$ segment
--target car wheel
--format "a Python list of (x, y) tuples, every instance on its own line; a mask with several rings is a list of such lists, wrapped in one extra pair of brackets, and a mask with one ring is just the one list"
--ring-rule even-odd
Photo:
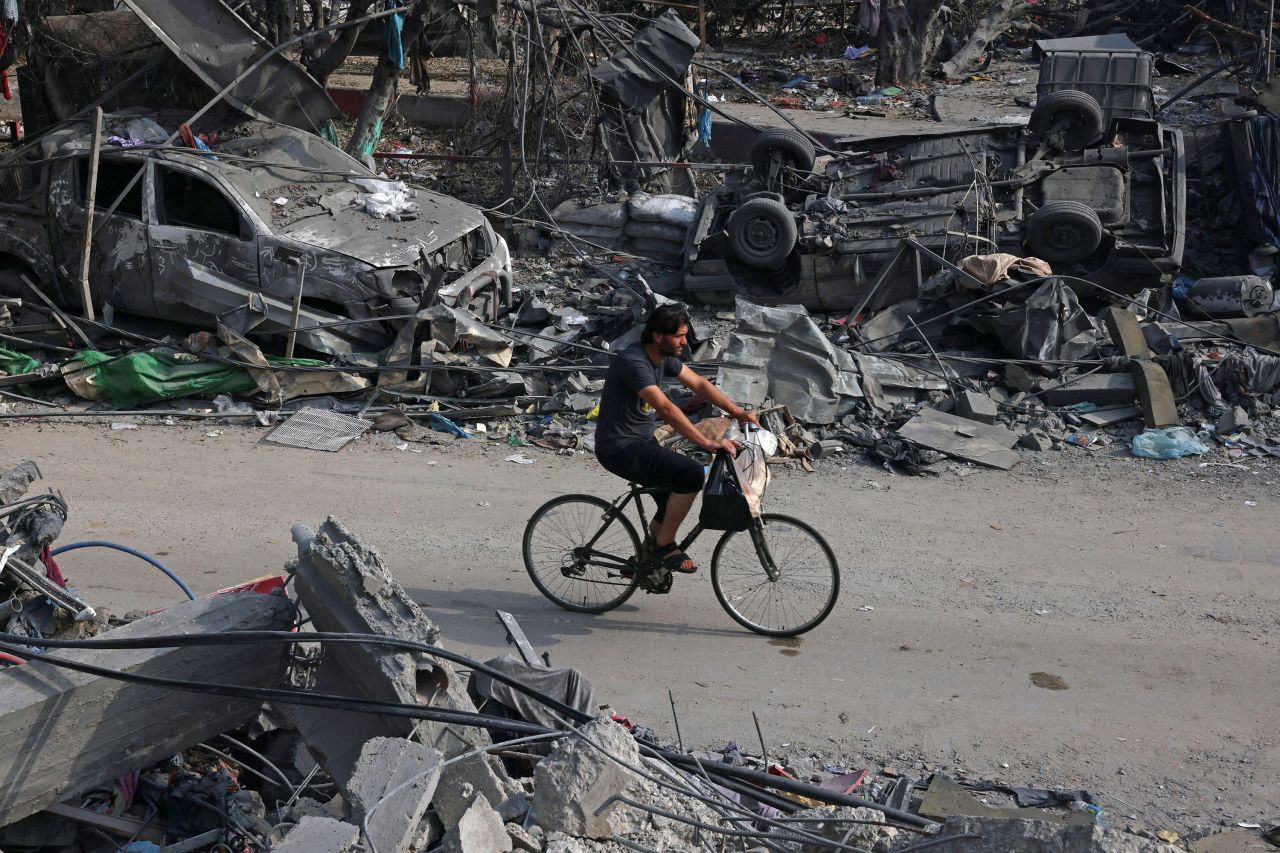
[(1104, 231), (1096, 212), (1086, 204), (1068, 201), (1047, 203), (1029, 216), (1026, 221), (1026, 247), (1031, 254), (1051, 263), (1069, 263), (1083, 260), (1093, 254), (1101, 243)]
[(748, 265), (772, 269), (780, 267), (794, 249), (798, 236), (798, 229), (793, 215), (779, 200), (768, 198), (754, 198), (745, 202), (729, 216), (727, 228), (731, 248), (735, 256)]
[(798, 201), (808, 192), (807, 186), (816, 158), (816, 150), (813, 142), (805, 135), (790, 128), (776, 128), (761, 132), (751, 146), (749, 160), (757, 174), (763, 179), (767, 179), (773, 158), (777, 156), (781, 167), (777, 183), (769, 188), (776, 189), (789, 201)]
[(1038, 100), (1027, 125), (1031, 133), (1041, 136), (1051, 133), (1060, 133), (1064, 150), (1082, 150), (1100, 138), (1103, 128), (1103, 112), (1098, 102), (1089, 94), (1073, 90), (1063, 90), (1047, 94)]

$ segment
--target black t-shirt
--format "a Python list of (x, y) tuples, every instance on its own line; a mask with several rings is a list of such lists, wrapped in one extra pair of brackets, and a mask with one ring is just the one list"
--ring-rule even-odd
[(642, 344), (637, 343), (613, 355), (604, 386), (595, 436), (597, 454), (615, 452), (632, 442), (651, 440), (656, 427), (656, 413), (638, 394), (643, 388), (653, 385), (660, 385), (664, 377), (676, 377), (683, 368), (682, 362), (674, 356), (664, 357), (658, 366), (651, 361)]

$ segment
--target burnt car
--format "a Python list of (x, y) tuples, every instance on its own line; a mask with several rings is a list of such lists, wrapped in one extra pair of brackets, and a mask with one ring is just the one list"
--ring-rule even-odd
[[(909, 140), (859, 140), (858, 151), (825, 157), (815, 173), (815, 147), (805, 135), (788, 129), (762, 132), (753, 149), (751, 166), (731, 174), (724, 184), (704, 197), (691, 233), (685, 273), (686, 290), (703, 301), (718, 301), (740, 295), (763, 304), (798, 303), (813, 311), (846, 311), (856, 304), (907, 236), (953, 262), (967, 255), (1001, 252), (1041, 258), (1080, 289), (1092, 282), (1120, 292), (1137, 292), (1180, 267), (1185, 237), (1185, 163), (1181, 133), (1147, 118), (1117, 116), (1104, 128), (1102, 107), (1086, 92), (1063, 90), (1041, 96), (1027, 126), (988, 126)], [(909, 298), (920, 281), (915, 271), (907, 270), (883, 282), (878, 299)]]
[[(291, 329), (295, 297), (301, 291), (298, 344), (320, 354), (373, 353), (390, 345), (405, 316), (436, 302), (469, 308), (489, 318), (510, 302), (512, 281), (509, 249), (477, 208), (447, 197), (380, 180), (373, 172), (318, 136), (279, 124), (251, 120), (222, 129), (203, 151), (188, 131), (186, 144), (162, 144), (178, 126), (174, 117), (125, 113), (106, 116), (98, 172), (89, 281), (93, 304), (119, 324), (132, 316), (209, 327), (220, 317), (257, 333)], [(31, 298), (22, 279), (32, 280), (56, 302), (80, 310), (79, 272), (90, 167), (91, 121), (72, 119), (0, 157), (0, 294)]]

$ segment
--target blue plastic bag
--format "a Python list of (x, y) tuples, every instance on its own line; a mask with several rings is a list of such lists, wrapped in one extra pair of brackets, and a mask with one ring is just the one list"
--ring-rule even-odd
[(444, 416), (434, 412), (428, 413), (427, 418), (429, 426), (436, 430), (449, 433), (462, 438), (471, 438), (475, 435), (467, 430), (461, 427), (455, 422)]
[(1153, 459), (1170, 459), (1193, 455), (1200, 455), (1208, 452), (1210, 448), (1197, 434), (1188, 428), (1179, 426), (1163, 429), (1148, 429), (1132, 438), (1131, 449), (1134, 456)]

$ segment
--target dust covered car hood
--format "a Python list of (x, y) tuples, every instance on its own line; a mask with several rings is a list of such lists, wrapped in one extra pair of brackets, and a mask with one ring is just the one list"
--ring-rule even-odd
[(379, 268), (408, 265), (474, 231), (483, 230), (484, 217), (476, 207), (433, 192), (397, 185), (413, 211), (377, 219), (365, 204), (374, 193), (397, 187), (396, 182), (385, 181), (354, 159), (318, 138), (283, 127), (264, 125), (251, 134), (217, 143), (217, 154), (232, 156), (222, 174), (275, 234), (341, 253)]

